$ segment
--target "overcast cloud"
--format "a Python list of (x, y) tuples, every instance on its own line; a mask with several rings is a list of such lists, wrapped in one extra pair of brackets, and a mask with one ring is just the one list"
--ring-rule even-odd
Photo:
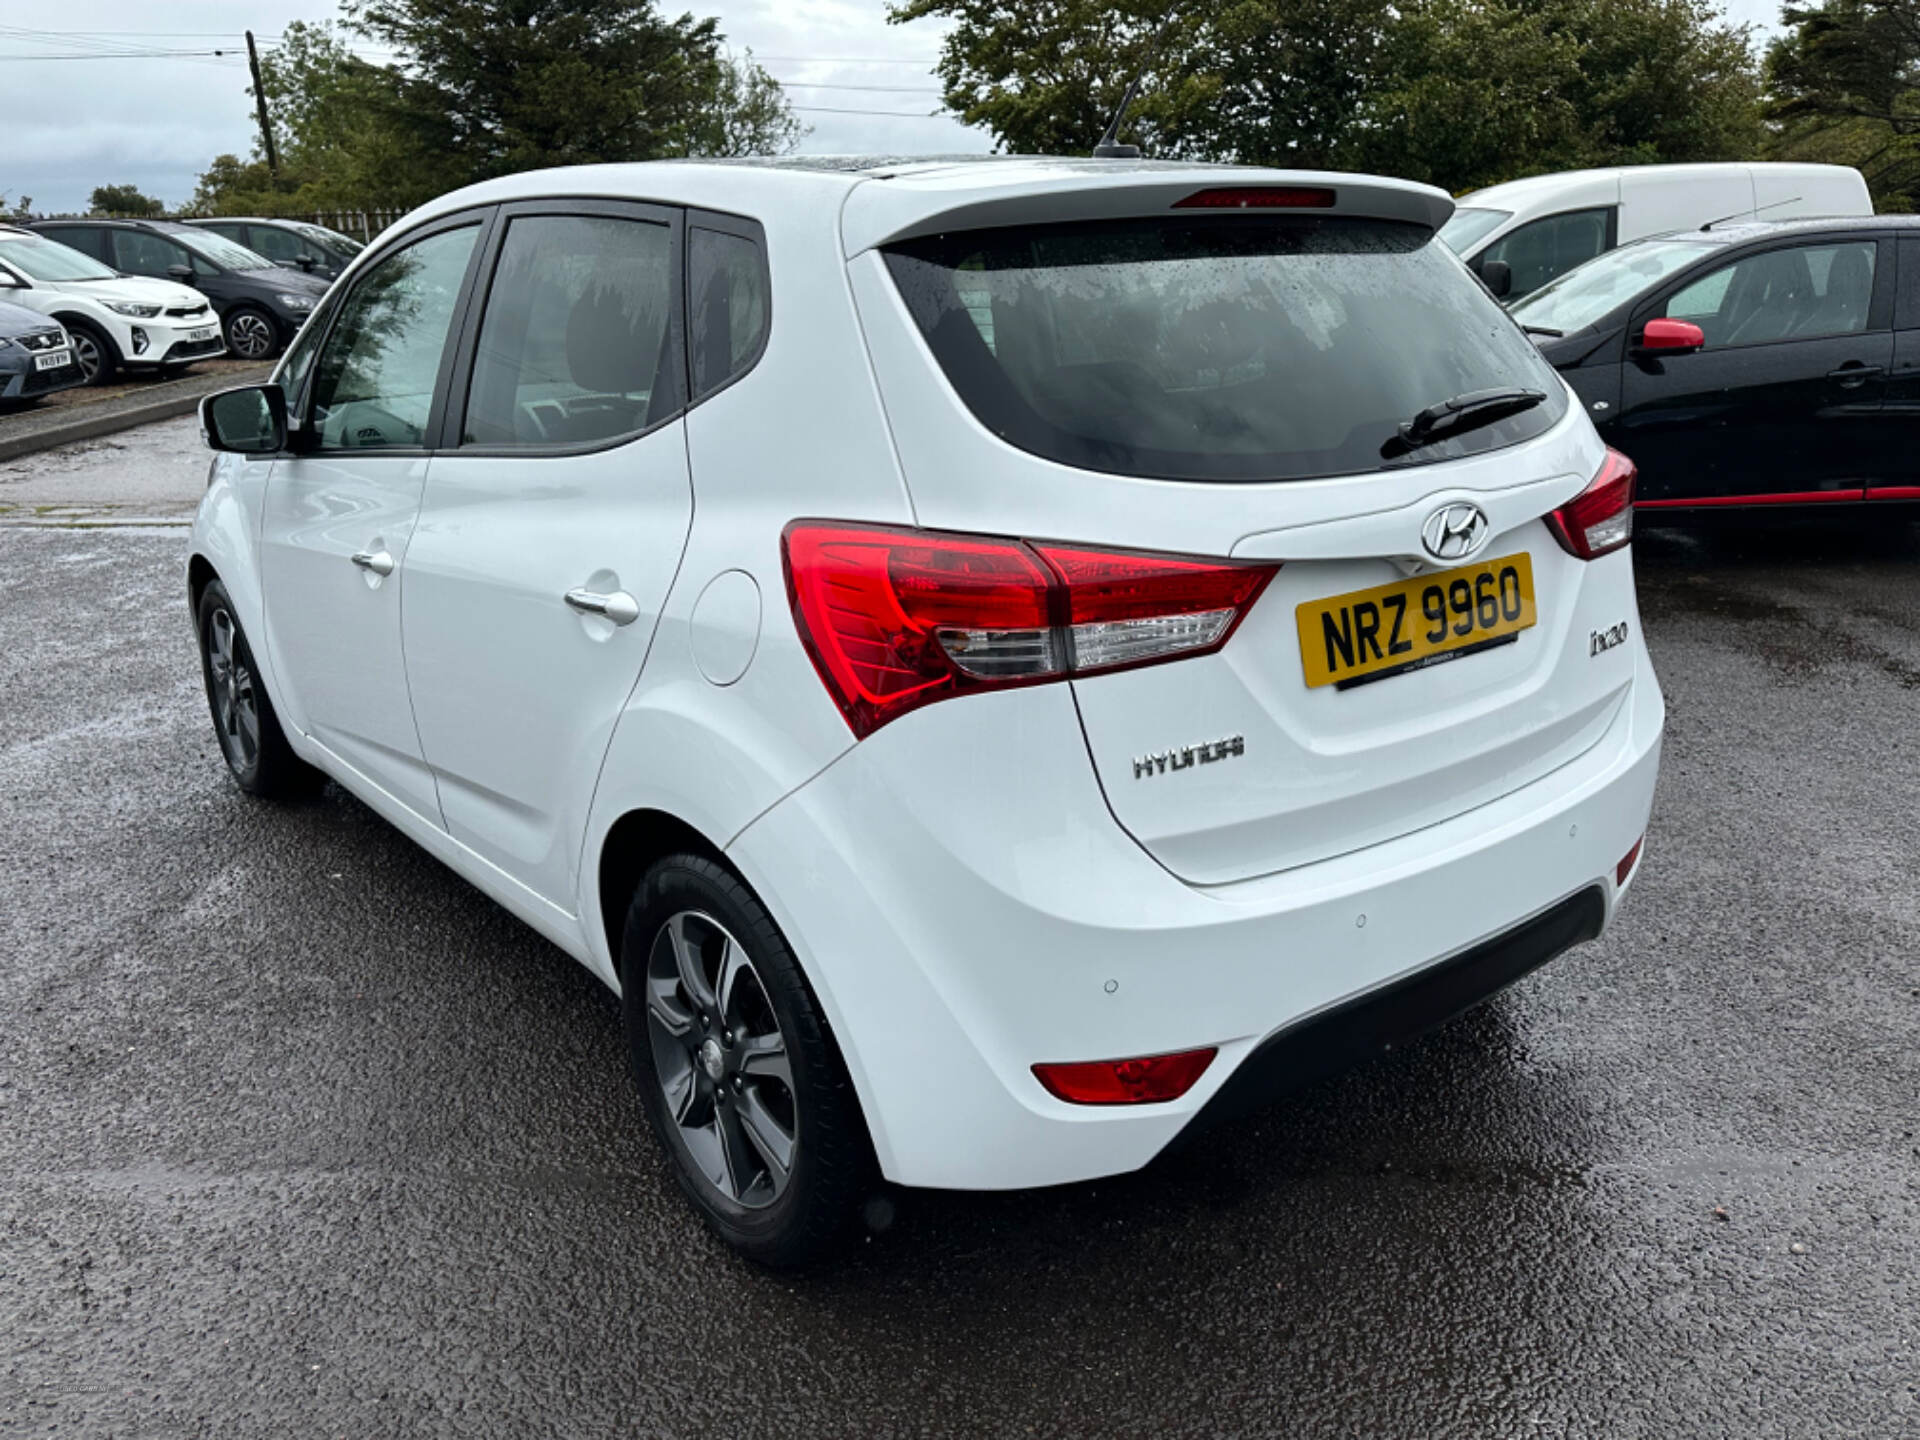
[[(255, 138), (241, 30), (250, 25), (265, 45), (290, 21), (337, 18), (331, 0), (131, 0), (79, 0), (62, 6), (38, 5), (11, 14), (40, 16), (32, 24), (0, 23), (0, 74), (7, 80), (8, 119), (0, 141), (0, 196), (29, 196), (42, 213), (81, 209), (96, 185), (128, 182), (174, 206), (186, 200), (209, 160), (219, 153), (247, 154)], [(743, 3), (688, 5), (697, 14), (717, 14), (731, 46), (752, 49), (774, 75), (790, 85), (789, 98), (812, 129), (801, 149), (816, 153), (883, 153), (987, 150), (991, 139), (946, 117), (925, 118), (939, 103), (931, 68), (942, 30), (928, 21), (903, 27), (886, 24), (883, 0), (747, 0)], [(1730, 0), (1732, 18), (1769, 26), (1778, 18), (1777, 0)], [(165, 58), (109, 58), (116, 52), (157, 49), (184, 52)], [(661, 9), (676, 14), (681, 7), (666, 0)]]

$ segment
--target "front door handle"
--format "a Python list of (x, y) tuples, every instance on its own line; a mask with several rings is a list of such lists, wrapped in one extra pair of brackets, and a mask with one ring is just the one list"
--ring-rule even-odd
[(350, 556), (352, 563), (381, 577), (389, 576), (395, 568), (395, 562), (390, 554), (385, 549), (372, 552), (356, 552)]
[(1868, 365), (1856, 362), (1845, 365), (1838, 369), (1828, 372), (1828, 378), (1844, 388), (1854, 388), (1870, 378), (1884, 374), (1884, 365)]
[(602, 616), (618, 626), (626, 626), (639, 618), (640, 608), (636, 599), (625, 591), (617, 591), (607, 594), (576, 588), (565, 593), (565, 602), (578, 612)]

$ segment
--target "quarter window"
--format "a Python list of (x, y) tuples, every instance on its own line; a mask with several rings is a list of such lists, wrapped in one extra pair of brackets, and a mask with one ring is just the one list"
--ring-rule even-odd
[(1480, 261), (1503, 261), (1511, 268), (1512, 285), (1504, 299), (1511, 302), (1606, 251), (1610, 213), (1606, 207), (1551, 216), (1522, 226), (1487, 247)]
[(693, 385), (693, 399), (697, 400), (749, 369), (761, 350), (768, 328), (768, 293), (761, 247), (745, 236), (697, 227), (690, 229), (688, 259)]
[(679, 354), (673, 338), (672, 237), (667, 224), (612, 216), (528, 214), (509, 221), (478, 337), (461, 443), (512, 448), (601, 443), (646, 429), (680, 409)]
[(1868, 327), (1878, 246), (1869, 241), (1773, 250), (1744, 257), (1713, 272), (1676, 293), (1665, 306), (1668, 317), (1687, 320), (1701, 327), (1709, 349), (1861, 333)]
[(478, 225), (467, 225), (419, 240), (378, 261), (364, 276), (346, 300), (314, 366), (312, 424), (322, 449), (350, 449), (422, 446), (425, 442), (434, 391), (466, 268), (478, 233)]

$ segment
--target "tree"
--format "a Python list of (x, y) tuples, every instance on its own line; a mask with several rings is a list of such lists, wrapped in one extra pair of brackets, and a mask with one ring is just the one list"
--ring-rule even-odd
[[(337, 208), (409, 208), (459, 185), (539, 166), (788, 150), (804, 135), (779, 87), (748, 53), (737, 58), (723, 50), (715, 21), (661, 18), (651, 0), (362, 0), (349, 6), (346, 27), (291, 22), (280, 45), (262, 59), (263, 83), (283, 139), (278, 177), (259, 161), (222, 155), (201, 178), (194, 205), (206, 211), (288, 213)], [(354, 55), (355, 38), (370, 39), (398, 57), (392, 65), (373, 65)]]
[(1779, 128), (1774, 150), (1780, 158), (1817, 160), (1856, 165), (1866, 175), (1878, 209), (1908, 211), (1920, 209), (1920, 0), (1827, 0), (1819, 5), (1787, 5), (1782, 13), (1789, 32), (1774, 42), (1767, 55), (1768, 117)]
[(778, 82), (753, 60), (749, 49), (741, 60), (722, 50), (715, 59), (717, 74), (707, 97), (693, 114), (687, 127), (685, 153), (691, 156), (722, 157), (783, 154), (792, 150), (809, 130), (796, 118)]
[(32, 197), (23, 195), (17, 201), (10, 203), (4, 195), (0, 195), (0, 214), (10, 220), (23, 223), (32, 218)]
[(948, 106), (970, 123), (986, 125), (1005, 149), (1086, 153), (1104, 127), (1130, 74), (1145, 72), (1129, 131), (1151, 154), (1296, 166), (1371, 169), (1426, 180), (1454, 190), (1531, 173), (1586, 164), (1743, 157), (1762, 143), (1755, 67), (1744, 28), (1724, 25), (1709, 0), (1234, 0), (1169, 9), (1165, 0), (1044, 0), (1016, 11), (998, 0), (895, 0), (889, 16), (897, 23), (934, 17), (951, 21), (938, 68)]
[(165, 205), (157, 199), (145, 195), (132, 185), (109, 185), (95, 188), (90, 196), (90, 213), (115, 216), (144, 217), (158, 216), (165, 212)]

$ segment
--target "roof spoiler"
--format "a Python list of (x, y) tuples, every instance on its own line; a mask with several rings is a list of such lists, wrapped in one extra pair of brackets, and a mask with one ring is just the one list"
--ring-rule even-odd
[(896, 184), (882, 180), (861, 184), (849, 197), (842, 216), (844, 248), (849, 257), (868, 249), (944, 232), (1182, 214), (1299, 213), (1393, 220), (1436, 231), (1454, 212), (1453, 198), (1430, 186), (1339, 173), (1187, 168), (1174, 176), (1155, 165), (1084, 161), (1063, 163), (1046, 175), (1012, 185), (991, 182), (990, 172), (978, 186)]

